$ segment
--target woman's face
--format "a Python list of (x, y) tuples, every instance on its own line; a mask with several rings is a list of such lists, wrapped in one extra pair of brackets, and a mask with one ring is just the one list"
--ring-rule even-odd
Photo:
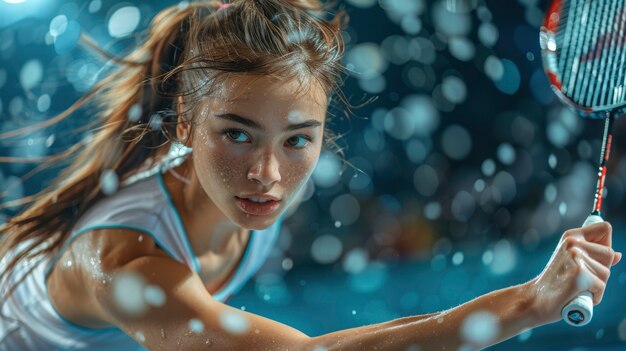
[[(244, 228), (260, 230), (271, 226), (285, 210), (310, 177), (318, 160), (322, 146), (325, 117), (328, 102), (324, 91), (318, 83), (314, 83), (304, 92), (297, 93), (299, 86), (298, 81), (281, 81), (266, 77), (239, 75), (233, 75), (212, 95), (201, 102), (199, 114), (192, 130), (193, 166), (199, 183), (215, 206), (221, 210), (231, 221)], [(243, 198), (254, 196), (272, 196), (278, 200), (259, 205)]]

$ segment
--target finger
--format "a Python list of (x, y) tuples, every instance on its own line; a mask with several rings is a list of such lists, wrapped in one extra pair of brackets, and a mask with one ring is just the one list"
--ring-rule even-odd
[(584, 260), (578, 264), (582, 267), (580, 271), (576, 278), (576, 286), (579, 292), (588, 291), (592, 293), (593, 297), (593, 301), (594, 305), (598, 305), (602, 300), (604, 292), (606, 285), (606, 283), (592, 273)]
[(587, 241), (596, 243), (611, 247), (612, 243), (612, 228), (609, 222), (601, 222), (600, 223), (596, 223), (580, 229), (584, 237)]
[(583, 254), (582, 259), (588, 270), (594, 275), (604, 282), (607, 282), (610, 276), (610, 269), (606, 266), (595, 260)]
[(615, 265), (620, 262), (622, 257), (622, 253), (620, 252), (616, 252), (613, 263), (611, 264), (614, 265)]
[(589, 291), (592, 293), (593, 297), (594, 306), (600, 304), (602, 301), (604, 293), (606, 287), (606, 283), (602, 281), (598, 278), (594, 276), (594, 282), (591, 289)]
[(575, 244), (586, 252), (588, 256), (602, 264), (607, 267), (611, 267), (614, 261), (616, 253), (612, 248), (607, 246), (595, 243), (584, 241), (586, 240), (581, 240)]

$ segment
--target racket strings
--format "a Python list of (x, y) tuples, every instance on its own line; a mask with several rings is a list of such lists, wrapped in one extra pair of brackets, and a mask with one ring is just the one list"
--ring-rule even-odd
[[(597, 11), (598, 1), (592, 1), (591, 3), (584, 1), (582, 18), (581, 19), (581, 24), (578, 28), (579, 31), (582, 31), (579, 42), (579, 46), (575, 52), (579, 61), (577, 78), (574, 84), (575, 88), (573, 94), (574, 100), (581, 105), (588, 106), (581, 100), (585, 100), (583, 94), (588, 91), (589, 75), (591, 72), (591, 66), (598, 60), (593, 58), (586, 60), (586, 58), (591, 56), (590, 52), (597, 38), (599, 26), (597, 24), (597, 17), (600, 11)], [(592, 16), (589, 15), (591, 11)]]
[[(591, 39), (593, 41), (590, 50), (585, 53), (592, 68), (586, 65), (587, 71), (591, 71), (591, 76), (585, 78), (582, 100), (585, 106), (595, 106), (602, 97), (606, 97), (606, 85), (609, 81), (611, 73), (609, 69), (600, 70), (599, 67), (609, 67), (612, 60), (612, 52), (615, 46), (613, 42), (614, 35), (611, 35), (611, 30), (609, 26), (615, 21), (607, 20), (607, 16), (609, 16), (611, 4), (610, 2), (603, 2), (593, 1), (594, 4), (599, 5), (596, 9), (596, 21)], [(595, 82), (592, 88), (586, 89), (590, 81)]]
[(558, 77), (561, 83), (561, 91), (578, 105), (588, 108), (621, 104), (626, 101), (626, 75), (624, 71), (626, 60), (626, 35), (626, 8), (623, 0), (604, 1), (590, 0), (562, 1), (559, 13), (557, 31), (554, 36), (557, 49), (555, 67), (558, 67)]
[(605, 73), (600, 94), (608, 100), (600, 102), (605, 105), (608, 104), (613, 104), (616, 99), (616, 92), (624, 85), (618, 84), (619, 67), (615, 64), (619, 61), (615, 58), (619, 47), (618, 45), (621, 41), (617, 33), (621, 25), (618, 14), (623, 11), (623, 8), (619, 10), (617, 2), (613, 2), (611, 8), (610, 12), (613, 17), (609, 24), (613, 24), (610, 27), (610, 32), (604, 34), (604, 40), (603, 49), (608, 44), (608, 55), (602, 55), (604, 60), (606, 57), (606, 61), (603, 61), (603, 66), (609, 68), (604, 71)]
[[(607, 24), (612, 23), (605, 17), (606, 9), (611, 3), (594, 1), (591, 11), (595, 20), (594, 24), (589, 32), (590, 36), (588, 38), (591, 42), (590, 48), (585, 48), (581, 57), (581, 62), (585, 63), (585, 69), (587, 74), (582, 78), (584, 86), (581, 94), (577, 97), (581, 104), (587, 106), (591, 106), (594, 100), (597, 101), (602, 97), (603, 87), (607, 81), (606, 76), (609, 70), (605, 69), (598, 73), (598, 66), (603, 67), (608, 67), (607, 64), (610, 59), (610, 55), (603, 54), (609, 51), (612, 46), (610, 43), (610, 36)], [(589, 87), (590, 80), (594, 84)]]

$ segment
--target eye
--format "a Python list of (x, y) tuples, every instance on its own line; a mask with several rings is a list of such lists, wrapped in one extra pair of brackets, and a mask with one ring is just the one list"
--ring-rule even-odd
[[(242, 130), (236, 129), (225, 129), (221, 133), (233, 142), (238, 144), (242, 144), (248, 142), (250, 138), (246, 135), (248, 134)], [(305, 135), (298, 135), (288, 139), (287, 142), (288, 146), (293, 148), (300, 149), (306, 147), (313, 139)]]
[[(313, 140), (309, 137), (304, 135), (298, 135), (288, 139), (287, 143), (288, 143), (290, 147), (299, 148), (303, 148), (307, 146)], [(301, 142), (303, 143), (299, 143), (299, 141)]]
[(247, 136), (245, 132), (241, 130), (235, 129), (225, 129), (222, 133), (222, 134), (227, 136), (228, 138), (236, 143), (244, 143), (248, 141), (249, 140), (243, 140), (240, 138), (247, 138)]

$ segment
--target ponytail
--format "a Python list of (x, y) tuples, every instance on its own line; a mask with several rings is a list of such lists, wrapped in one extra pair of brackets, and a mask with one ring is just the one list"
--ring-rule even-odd
[[(186, 31), (186, 21), (194, 10), (191, 6), (184, 9), (174, 7), (161, 12), (153, 21), (148, 39), (125, 59), (114, 57), (100, 49), (90, 38), (83, 34), (80, 39), (83, 44), (121, 66), (117, 71), (97, 84), (84, 96), (65, 111), (45, 122), (15, 131), (0, 134), (0, 139), (21, 135), (59, 122), (89, 103), (94, 103), (100, 111), (90, 126), (98, 125), (92, 136), (72, 146), (62, 153), (49, 157), (37, 171), (47, 168), (60, 160), (69, 158), (72, 162), (48, 187), (37, 194), (3, 204), (0, 208), (31, 203), (29, 207), (0, 226), (0, 259), (20, 243), (28, 241), (28, 245), (10, 261), (0, 275), (10, 272), (20, 259), (53, 253), (60, 248), (67, 239), (75, 223), (90, 206), (105, 196), (100, 179), (106, 174), (113, 174), (120, 180), (127, 177), (143, 163), (148, 167), (155, 164), (164, 151), (161, 146), (167, 143), (176, 122), (176, 114), (172, 112), (176, 85), (173, 79), (166, 79), (166, 73), (176, 66), (182, 54), (182, 45)], [(33, 249), (46, 242), (45, 248), (33, 253)], [(0, 162), (15, 162), (14, 159), (0, 158)]]

